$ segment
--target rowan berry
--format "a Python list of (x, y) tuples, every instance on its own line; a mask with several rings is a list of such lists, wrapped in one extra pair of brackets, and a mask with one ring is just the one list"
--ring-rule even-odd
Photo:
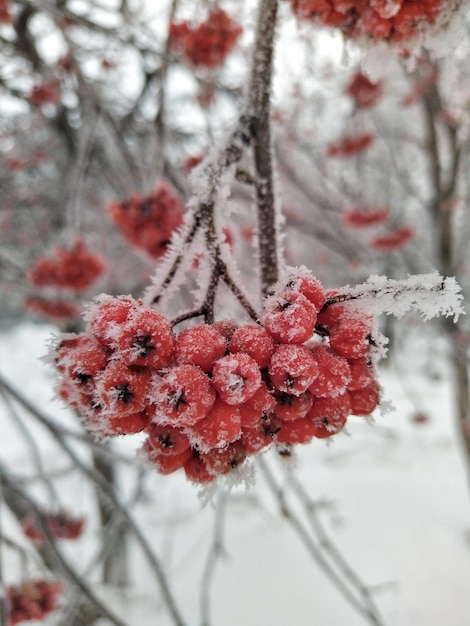
[(273, 410), (276, 404), (276, 400), (272, 394), (269, 391), (265, 383), (262, 381), (260, 386), (253, 395), (245, 402), (239, 405), (239, 409), (241, 414), (241, 422), (242, 428), (255, 426), (262, 418), (268, 416)]
[(351, 375), (351, 379), (348, 384), (347, 391), (353, 391), (365, 388), (367, 386), (374, 380), (374, 372), (372, 364), (366, 356), (361, 358), (348, 360)]
[(172, 474), (184, 466), (187, 461), (191, 458), (193, 453), (191, 449), (188, 448), (177, 454), (164, 454), (160, 451), (153, 448), (147, 438), (140, 450), (140, 454), (144, 459), (152, 464), (157, 468), (158, 472), (164, 475)]
[(215, 480), (216, 476), (213, 472), (210, 471), (201, 455), (197, 452), (193, 451), (189, 458), (184, 462), (184, 470), (187, 478), (192, 481), (201, 484), (209, 483)]
[(88, 330), (104, 347), (112, 350), (118, 348), (123, 325), (130, 315), (135, 311), (139, 309), (139, 303), (130, 296), (120, 296), (114, 297), (106, 294), (102, 294), (95, 299), (93, 304), (89, 307), (84, 316), (88, 326)]
[(136, 434), (143, 431), (147, 427), (149, 419), (146, 411), (142, 411), (123, 416), (108, 416), (106, 419), (107, 426), (105, 427), (101, 424), (102, 431), (104, 435), (110, 436), (127, 435)]
[(191, 365), (180, 365), (172, 368), (162, 376), (155, 379), (149, 394), (149, 400), (150, 404), (147, 409), (152, 421), (163, 424), (168, 424), (183, 428), (191, 427), (206, 416), (214, 404), (216, 396), (214, 388), (210, 379), (199, 367)]
[(246, 459), (248, 453), (241, 441), (236, 441), (223, 448), (215, 448), (206, 453), (202, 453), (201, 456), (208, 472), (214, 475), (214, 476), (226, 474), (239, 467), (243, 464)]
[(341, 395), (334, 398), (315, 398), (312, 408), (306, 417), (315, 423), (317, 428), (314, 436), (318, 438), (323, 438), (331, 436), (335, 434), (341, 430), (345, 424), (347, 419), (351, 412), (351, 401), (349, 393), (346, 392)]
[(179, 365), (186, 364), (199, 366), (203, 371), (207, 373), (211, 372), (214, 362), (224, 356), (226, 352), (226, 338), (212, 326), (207, 324), (203, 324), (184, 329), (178, 334), (175, 345), (175, 355), (176, 361)]
[(349, 392), (351, 403), (351, 413), (354, 415), (363, 415), (365, 416), (371, 414), (378, 404), (380, 397), (380, 387), (377, 381), (373, 380), (364, 388), (352, 391)]
[(238, 439), (241, 434), (241, 417), (240, 410), (235, 406), (230, 406), (217, 397), (213, 406), (207, 415), (187, 430), (192, 446), (203, 452), (207, 452), (208, 449), (219, 447), (224, 447)]
[(276, 343), (264, 327), (256, 324), (247, 324), (237, 328), (234, 332), (230, 341), (229, 347), (230, 353), (245, 353), (255, 360), (261, 369), (267, 367), (276, 348)]
[(264, 313), (262, 319), (264, 325), (273, 338), (281, 343), (296, 344), (301, 344), (308, 340), (313, 334), (317, 317), (317, 312), (313, 304), (302, 294), (288, 290), (284, 290), (281, 294), (268, 297), (265, 301), (264, 306)]
[(281, 420), (289, 421), (304, 418), (309, 412), (313, 405), (314, 399), (312, 395), (308, 391), (296, 396), (284, 393), (276, 396), (276, 405), (273, 410), (274, 415)]
[(147, 395), (149, 391), (151, 382), (151, 376), (148, 370), (141, 368), (132, 368), (119, 361), (110, 361), (106, 367), (98, 376), (96, 382), (96, 396), (102, 410), (102, 414), (114, 418), (120, 418), (139, 413), (145, 409), (147, 404)]
[(223, 401), (230, 405), (239, 405), (245, 402), (252, 397), (261, 384), (261, 375), (258, 364), (248, 354), (240, 353), (225, 356), (214, 363), (212, 375), (212, 382), (220, 397)]
[(279, 432), (276, 435), (276, 441), (280, 443), (303, 444), (310, 442), (316, 434), (318, 429), (317, 425), (312, 419), (297, 419), (285, 421), (282, 421)]
[(315, 359), (318, 367), (318, 374), (309, 387), (309, 391), (315, 396), (322, 397), (334, 397), (344, 393), (351, 378), (350, 368), (347, 360), (334, 351), (325, 344), (316, 344), (311, 350), (312, 355)]
[(310, 386), (319, 374), (319, 370), (317, 362), (309, 349), (301, 345), (283, 344), (278, 347), (274, 353), (268, 368), (269, 376), (272, 383), (277, 390), (294, 395), (299, 395), (305, 392)]
[(167, 367), (173, 363), (175, 342), (170, 324), (164, 316), (157, 312), (146, 308), (140, 307), (131, 311), (126, 319), (120, 327), (119, 332), (114, 335), (121, 360), (128, 365), (145, 366), (152, 370), (157, 370)]
[(297, 270), (298, 274), (292, 272), (286, 285), (286, 290), (291, 290), (299, 293), (306, 297), (313, 305), (317, 311), (320, 311), (324, 304), (326, 297), (324, 288), (321, 282), (305, 270), (302, 274)]
[(151, 447), (162, 455), (177, 455), (190, 448), (190, 442), (187, 436), (182, 429), (168, 424), (164, 425), (153, 422), (149, 422), (145, 429), (148, 434), (148, 441)]
[(331, 348), (340, 355), (348, 359), (353, 359), (363, 357), (369, 353), (371, 344), (372, 318), (364, 314), (360, 317), (354, 314), (342, 319), (341, 322), (330, 327), (329, 338)]

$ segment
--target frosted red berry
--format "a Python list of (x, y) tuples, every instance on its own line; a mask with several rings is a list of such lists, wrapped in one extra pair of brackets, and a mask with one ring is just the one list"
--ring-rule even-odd
[(206, 451), (211, 448), (224, 447), (238, 439), (241, 434), (241, 415), (238, 407), (229, 405), (217, 398), (213, 406), (207, 415), (195, 424), (189, 429), (188, 433), (192, 446), (196, 446), (199, 451)]
[(318, 366), (318, 374), (309, 387), (309, 391), (315, 396), (324, 397), (334, 397), (339, 395), (346, 391), (349, 382), (351, 378), (351, 374), (348, 361), (330, 348), (325, 344), (316, 344), (311, 350), (312, 354)]
[(378, 404), (380, 399), (380, 387), (377, 381), (373, 380), (364, 388), (352, 391), (349, 392), (351, 403), (351, 413), (354, 415), (363, 415), (365, 416), (371, 414)]
[(282, 392), (294, 395), (299, 395), (305, 392), (310, 386), (318, 375), (319, 371), (318, 365), (316, 360), (309, 349), (300, 345), (283, 344), (278, 347), (274, 353), (268, 368), (269, 376), (272, 383), (276, 389)]
[(215, 361), (224, 356), (226, 352), (226, 338), (212, 326), (207, 324), (202, 324), (182, 330), (178, 335), (175, 346), (175, 356), (177, 364), (189, 364), (199, 366), (203, 371), (207, 373), (211, 372)]
[(146, 431), (148, 434), (148, 441), (152, 449), (164, 455), (176, 455), (185, 451), (191, 447), (188, 437), (182, 429), (168, 424), (163, 425), (151, 421), (146, 427)]
[(263, 326), (255, 324), (247, 324), (237, 328), (233, 334), (230, 342), (229, 349), (231, 353), (245, 353), (255, 360), (261, 369), (267, 367), (276, 348), (276, 343), (272, 337)]
[(145, 409), (147, 404), (147, 395), (150, 389), (151, 377), (150, 373), (144, 369), (133, 369), (119, 361), (111, 361), (101, 373), (96, 383), (96, 395), (103, 414), (114, 418), (120, 418), (139, 413)]
[(225, 403), (232, 405), (239, 405), (245, 402), (252, 397), (261, 384), (261, 376), (259, 367), (255, 360), (247, 354), (241, 353), (228, 355), (215, 362), (212, 374), (212, 382), (220, 397)]
[(273, 411), (274, 415), (281, 420), (289, 421), (304, 418), (309, 412), (313, 405), (314, 399), (311, 393), (307, 391), (297, 396), (285, 393), (276, 396), (276, 404)]
[(288, 290), (285, 290), (283, 293), (269, 297), (265, 300), (262, 320), (265, 327), (275, 340), (284, 343), (301, 344), (308, 340), (313, 334), (317, 317), (317, 312), (314, 306), (306, 297), (299, 293)]
[(211, 380), (199, 367), (191, 365), (180, 365), (172, 368), (161, 377), (156, 378), (149, 394), (149, 404), (148, 411), (152, 420), (162, 424), (168, 424), (183, 428), (192, 426), (207, 415), (214, 404), (216, 395)]

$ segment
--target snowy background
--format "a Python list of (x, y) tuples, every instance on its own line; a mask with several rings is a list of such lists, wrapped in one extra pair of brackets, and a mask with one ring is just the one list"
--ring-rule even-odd
[[(368, 586), (381, 613), (384, 626), (469, 626), (468, 586), (470, 579), (470, 511), (467, 485), (454, 429), (445, 346), (430, 340), (431, 329), (411, 330), (412, 340), (382, 367), (380, 378), (386, 398), (393, 398), (394, 412), (376, 416), (373, 424), (355, 417), (346, 430), (329, 443), (319, 440), (298, 448), (294, 474), (306, 488), (327, 533), (362, 582)], [(200, 624), (200, 585), (217, 518), (215, 503), (224, 503), (225, 515), (221, 528), (222, 554), (216, 565), (210, 600), (212, 626), (285, 626), (354, 626), (368, 623), (346, 601), (309, 554), (288, 523), (258, 469), (254, 486), (215, 494), (211, 502), (202, 506), (199, 489), (185, 480), (182, 472), (166, 477), (150, 472), (144, 480), (144, 494), (133, 511), (160, 556), (188, 625)], [(53, 327), (24, 323), (0, 333), (1, 375), (56, 421), (75, 427), (72, 417), (53, 399), (53, 373), (39, 358), (45, 354)], [(41, 429), (23, 416), (39, 447), (45, 450), (46, 471), (64, 471), (56, 482), (62, 501), (77, 514), (87, 515), (87, 529), (81, 540), (64, 548), (81, 571), (92, 561), (97, 530), (90, 515), (90, 488), (75, 474), (64, 470), (64, 459), (51, 450)], [(101, 592), (128, 626), (171, 625), (138, 548), (132, 551), (132, 584), (124, 593), (102, 588)], [(3, 462), (23, 476), (33, 475), (32, 461), (3, 401), (0, 405), (0, 455)], [(5, 582), (17, 582), (20, 572), (17, 557), (4, 548), (2, 559)], [(285, 480), (286, 464), (270, 453), (262, 458), (279, 480)], [(121, 453), (132, 459), (139, 441), (139, 435), (116, 443)], [(2, 517), (3, 530), (21, 541), (21, 532), (5, 513)], [(426, 421), (414, 420), (417, 413), (426, 416)], [(123, 471), (123, 496), (125, 501), (126, 475)], [(56, 624), (53, 614), (47, 624)]]

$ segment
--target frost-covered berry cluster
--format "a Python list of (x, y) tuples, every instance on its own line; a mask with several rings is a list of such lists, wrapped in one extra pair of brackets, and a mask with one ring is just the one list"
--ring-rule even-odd
[(337, 302), (306, 269), (289, 274), (265, 300), (259, 322), (240, 324), (232, 320), (191, 326), (174, 335), (168, 319), (129, 296), (99, 296), (86, 312), (87, 327), (85, 333), (63, 335), (54, 347), (53, 358), (60, 377), (58, 394), (84, 418), (89, 429), (102, 436), (132, 434), (145, 430), (148, 436), (142, 448), (143, 455), (164, 475), (183, 467), (188, 478), (200, 483), (209, 482), (241, 465), (248, 455), (256, 453), (274, 442), (296, 444), (333, 435), (342, 429), (349, 415), (369, 415), (379, 402), (379, 389), (371, 359), (373, 319), (349, 302)]
[(62, 289), (67, 289), (79, 293), (88, 289), (103, 273), (107, 268), (107, 263), (102, 256), (90, 250), (82, 239), (77, 239), (69, 249), (58, 245), (48, 255), (37, 260), (29, 271), (28, 277), (31, 284), (37, 287), (56, 287)]
[(77, 237), (70, 246), (56, 246), (46, 255), (38, 259), (29, 270), (28, 275), (29, 283), (35, 288), (35, 293), (25, 298), (24, 303), (25, 307), (53, 321), (63, 321), (76, 318), (80, 314), (82, 307), (76, 298), (93, 286), (108, 268), (108, 264), (104, 257), (89, 249), (85, 241)]
[(63, 589), (63, 585), (61, 582), (42, 579), (33, 579), (24, 582), (20, 585), (11, 585), (6, 588), (6, 600), (7, 624), (10, 626), (27, 621), (41, 620), (57, 608), (58, 599)]
[(232, 20), (230, 16), (222, 9), (216, 8), (209, 15), (205, 21), (194, 27), (187, 22), (174, 22), (170, 24), (169, 36), (172, 48), (180, 52), (188, 63), (196, 67), (215, 68), (223, 64), (227, 56), (234, 47), (242, 32), (242, 28)]
[(46, 539), (43, 527), (44, 524), (52, 538), (58, 540), (77, 540), (82, 534), (86, 520), (82, 517), (75, 517), (66, 511), (60, 511), (56, 513), (48, 513), (42, 516), (42, 520), (34, 513), (29, 514), (22, 522), (22, 530), (26, 536), (38, 545), (43, 543)]
[(166, 182), (161, 182), (152, 194), (146, 197), (135, 194), (126, 201), (113, 203), (108, 207), (108, 211), (121, 234), (131, 245), (144, 251), (153, 259), (159, 259), (166, 251), (174, 230), (181, 226), (183, 219), (183, 206), (179, 198)]
[(354, 39), (363, 38), (379, 41), (398, 42), (407, 41), (414, 38), (429, 26), (435, 24), (439, 18), (444, 24), (449, 20), (452, 13), (459, 5), (458, 0), (290, 0), (293, 11), (299, 18), (313, 20), (321, 25), (339, 28), (346, 36)]

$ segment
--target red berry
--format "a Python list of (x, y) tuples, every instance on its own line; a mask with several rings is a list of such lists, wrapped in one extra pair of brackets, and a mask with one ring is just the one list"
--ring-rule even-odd
[(334, 398), (315, 398), (312, 408), (307, 416), (307, 418), (313, 421), (316, 425), (317, 429), (315, 433), (315, 437), (320, 438), (328, 437), (335, 434), (341, 430), (345, 424), (348, 416), (351, 412), (351, 401), (349, 393), (346, 392), (341, 395)]
[(297, 274), (299, 275), (292, 274), (286, 286), (286, 290), (290, 290), (301, 294), (307, 298), (313, 305), (316, 311), (320, 311), (324, 304), (326, 299), (325, 291), (321, 282), (310, 274), (308, 271), (303, 274)]
[(241, 434), (241, 415), (238, 407), (228, 405), (217, 397), (212, 408), (206, 416), (190, 428), (188, 435), (190, 438), (192, 446), (204, 452), (211, 448), (224, 447), (238, 439)]
[(112, 416), (107, 419), (109, 428), (107, 430), (106, 435), (110, 436), (139, 433), (145, 429), (148, 423), (148, 417), (145, 411), (139, 412), (124, 416)]
[(303, 419), (301, 418), (282, 422), (280, 429), (276, 436), (276, 441), (281, 443), (304, 444), (309, 442), (316, 435), (317, 429), (317, 425), (311, 419)]
[(151, 422), (147, 425), (146, 430), (149, 436), (148, 439), (150, 446), (155, 450), (161, 454), (170, 455), (176, 455), (181, 453), (190, 448), (190, 443), (188, 438), (181, 429), (170, 425), (163, 425)]
[(191, 365), (182, 365), (171, 368), (163, 377), (156, 379), (149, 395), (150, 405), (148, 409), (153, 421), (163, 424), (168, 424), (183, 428), (190, 427), (206, 416), (214, 404), (215, 398), (215, 392), (210, 379), (199, 367)]
[(241, 414), (241, 423), (242, 427), (254, 427), (263, 417), (267, 418), (273, 410), (276, 404), (276, 400), (269, 391), (265, 383), (262, 381), (260, 386), (249, 400), (238, 406)]
[(239, 467), (243, 464), (247, 456), (247, 451), (241, 441), (236, 441), (223, 448), (216, 448), (200, 455), (208, 472), (216, 476), (226, 474)]
[(214, 362), (224, 356), (226, 351), (226, 338), (221, 334), (212, 326), (204, 324), (187, 328), (181, 331), (176, 339), (175, 352), (175, 357), (178, 364), (189, 364), (199, 366), (203, 371), (207, 373), (211, 372)]
[(239, 327), (238, 323), (233, 320), (225, 319), (226, 320), (221, 320), (213, 323), (212, 325), (215, 330), (225, 337), (227, 344), (229, 343), (235, 331)]
[(216, 361), (213, 368), (212, 379), (213, 384), (221, 399), (228, 404), (233, 405), (238, 405), (243, 403), (252, 397), (261, 384), (261, 375), (258, 365), (255, 360), (248, 355), (243, 353), (236, 353), (238, 354), (228, 355)]
[(193, 451), (190, 457), (185, 461), (184, 466), (186, 477), (194, 482), (201, 484), (209, 483), (215, 480), (216, 476), (214, 473), (209, 470), (204, 460), (200, 454)]
[(88, 323), (88, 329), (92, 334), (105, 348), (116, 349), (119, 345), (119, 341), (121, 334), (121, 328), (131, 313), (139, 308), (139, 303), (130, 296), (121, 296), (115, 297), (103, 294), (95, 299), (95, 303), (90, 307), (85, 314), (85, 319)]
[(273, 412), (275, 416), (282, 420), (295, 420), (303, 418), (307, 415), (312, 407), (314, 398), (308, 391), (297, 396), (294, 396), (290, 394), (282, 394), (276, 397), (277, 402)]
[(146, 460), (155, 465), (159, 473), (166, 475), (173, 473), (185, 465), (185, 464), (192, 456), (192, 450), (189, 448), (177, 454), (165, 454), (153, 448), (149, 442), (149, 440), (146, 440), (140, 450), (140, 452)]
[(349, 365), (347, 360), (334, 352), (325, 344), (316, 344), (311, 351), (317, 363), (319, 372), (318, 375), (309, 387), (309, 391), (315, 396), (324, 397), (334, 397), (343, 393), (346, 389), (351, 377)]
[(348, 384), (347, 391), (355, 391), (368, 386), (374, 379), (374, 374), (373, 367), (369, 360), (365, 356), (357, 359), (348, 359), (351, 375), (351, 379)]
[(317, 313), (315, 308), (311, 302), (302, 294), (287, 290), (281, 294), (268, 297), (265, 301), (264, 308), (265, 311), (262, 320), (266, 328), (273, 338), (282, 343), (297, 344), (301, 344), (308, 340), (313, 334), (317, 317)]
[(380, 397), (380, 387), (377, 381), (374, 380), (362, 389), (351, 391), (349, 393), (351, 400), (351, 413), (354, 415), (369, 415), (377, 407)]
[(270, 361), (276, 347), (276, 343), (264, 327), (256, 324), (247, 324), (236, 329), (230, 341), (229, 349), (231, 353), (246, 353), (255, 360), (261, 369), (267, 367)]
[(348, 359), (364, 357), (370, 350), (370, 340), (372, 328), (371, 318), (365, 315), (361, 318), (358, 316), (350, 316), (347, 318), (343, 318), (341, 322), (331, 327), (329, 337), (331, 348), (339, 354)]
[(70, 379), (85, 387), (99, 372), (105, 368), (108, 360), (108, 355), (100, 344), (85, 335), (68, 336), (64, 337), (54, 351), (55, 363), (58, 370)]
[(276, 389), (289, 394), (295, 395), (299, 395), (305, 392), (313, 382), (318, 375), (319, 371), (317, 363), (310, 350), (304, 346), (298, 345), (282, 344), (276, 350), (271, 360), (268, 371), (271, 380)]
[(163, 315), (150, 309), (141, 307), (138, 309), (131, 311), (126, 320), (115, 333), (115, 338), (120, 357), (124, 363), (129, 365), (144, 366), (154, 370), (165, 368), (173, 363), (174, 351), (174, 339), (169, 322)]
[(120, 418), (143, 411), (147, 404), (147, 395), (150, 387), (151, 379), (150, 373), (144, 369), (132, 369), (119, 361), (110, 361), (107, 366), (100, 374), (96, 382), (96, 396), (103, 414), (115, 418)]
[(272, 414), (271, 416), (263, 417), (254, 427), (244, 427), (242, 430), (242, 434), (240, 440), (248, 452), (253, 454), (268, 446), (272, 443), (280, 429), (280, 420)]

